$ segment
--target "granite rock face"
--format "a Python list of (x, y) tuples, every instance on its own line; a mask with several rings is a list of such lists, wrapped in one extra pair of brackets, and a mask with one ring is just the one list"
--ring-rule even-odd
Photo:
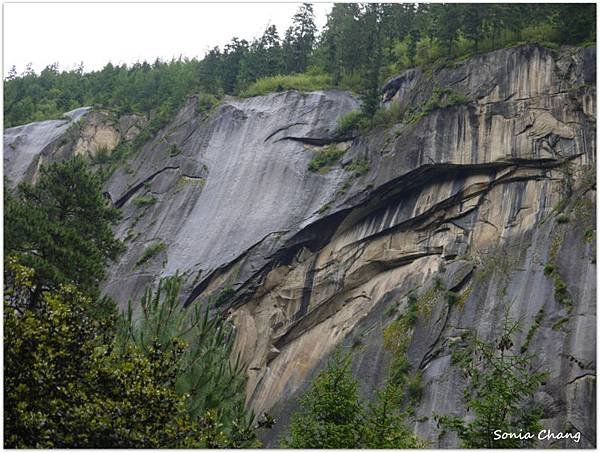
[(12, 187), (21, 181), (34, 182), (42, 166), (74, 156), (82, 156), (93, 159), (103, 153), (108, 157), (120, 143), (134, 139), (148, 122), (144, 116), (132, 114), (119, 116), (108, 110), (94, 109), (90, 107), (81, 107), (65, 114), (63, 119), (38, 122), (6, 129), (4, 133), (4, 171)]
[[(247, 99), (227, 98), (210, 112), (199, 111), (197, 99), (192, 96), (173, 121), (114, 173), (106, 185), (106, 194), (124, 213), (116, 235), (125, 240), (129, 250), (111, 267), (103, 289), (123, 306), (159, 278), (179, 272), (185, 276), (184, 299), (187, 304), (203, 303), (232, 288), (234, 298), (219, 308), (237, 327), (236, 348), (248, 366), (247, 402), (256, 412), (270, 411), (279, 422), (264, 441), (276, 447), (301, 394), (338, 344), (354, 348), (353, 370), (367, 399), (386, 378), (393, 354), (384, 347), (383, 332), (406, 308), (409, 294), (418, 298), (419, 320), (406, 333), (411, 374), (420, 375), (424, 393), (407, 422), (432, 447), (455, 447), (456, 438), (440, 434), (431, 414), (465, 414), (461, 395), (466, 381), (450, 360), (451, 350), (468, 328), (490, 341), (498, 336), (506, 314), (523, 325), (515, 348), (526, 347), (550, 376), (535, 398), (544, 407), (544, 426), (555, 431), (580, 430), (581, 443), (556, 442), (558, 447), (591, 447), (595, 445), (596, 318), (595, 49), (564, 48), (558, 52), (531, 45), (496, 51), (436, 70), (407, 70), (384, 85), (383, 101), (396, 115), (395, 125), (355, 137), (335, 135), (336, 121), (359, 106), (352, 94), (336, 91), (307, 93), (287, 92)], [(328, 171), (310, 172), (307, 164), (316, 153), (335, 147), (346, 152)], [(17, 180), (31, 173), (35, 155), (27, 161), (5, 156), (5, 171)], [(71, 154), (83, 142), (91, 150), (102, 127), (90, 126), (91, 133), (69, 138)], [(58, 146), (29, 147), (26, 154), (60, 154)], [(5, 130), (5, 144), (18, 142), (19, 131)], [(447, 291), (457, 293), (457, 303), (448, 304)], [(550, 262), (557, 274), (546, 275), (543, 268)], [(113, 135), (103, 132), (99, 135), (106, 144)]]

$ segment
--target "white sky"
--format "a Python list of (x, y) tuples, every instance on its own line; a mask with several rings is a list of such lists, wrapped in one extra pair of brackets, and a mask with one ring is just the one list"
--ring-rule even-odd
[[(58, 62), (61, 69), (71, 69), (83, 60), (85, 70), (100, 69), (109, 61), (115, 64), (147, 60), (152, 63), (157, 57), (167, 61), (172, 57), (201, 57), (211, 48), (218, 45), (222, 47), (234, 36), (248, 40), (260, 36), (268, 24), (276, 24), (281, 38), (300, 3), (4, 3), (3, 8), (3, 69), (4, 75), (14, 64), (19, 74), (30, 61), (36, 73), (49, 64)], [(314, 8), (317, 26), (320, 30), (326, 21), (326, 15), (331, 9), (333, 3), (315, 3)]]

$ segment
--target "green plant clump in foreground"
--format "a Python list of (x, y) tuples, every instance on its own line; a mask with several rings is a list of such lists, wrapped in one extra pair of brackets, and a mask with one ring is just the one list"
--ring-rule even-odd
[(334, 144), (327, 145), (323, 150), (317, 151), (315, 155), (309, 163), (308, 168), (311, 172), (316, 172), (318, 171), (324, 173), (328, 171), (330, 166), (336, 163), (345, 153), (345, 149), (339, 148)]
[(280, 75), (269, 77), (265, 77), (257, 80), (246, 89), (240, 93), (240, 97), (250, 97), (263, 95), (274, 92), (281, 92), (289, 90), (297, 90), (303, 92), (322, 90), (332, 87), (331, 77), (325, 74), (315, 74), (304, 73), (300, 74)]
[(136, 268), (144, 264), (150, 260), (158, 254), (166, 249), (165, 243), (161, 241), (153, 244), (147, 247), (142, 255), (136, 263)]

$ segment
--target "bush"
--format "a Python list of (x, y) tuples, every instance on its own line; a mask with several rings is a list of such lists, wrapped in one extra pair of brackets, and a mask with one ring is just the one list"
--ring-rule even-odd
[(137, 197), (132, 200), (132, 203), (136, 206), (140, 207), (152, 205), (156, 202), (157, 198), (150, 194), (146, 195)]
[(345, 170), (352, 173), (354, 177), (359, 177), (365, 174), (369, 171), (370, 167), (369, 161), (365, 156), (364, 158), (360, 158), (352, 160), (348, 165), (344, 167)]
[(358, 131), (362, 122), (367, 118), (360, 110), (356, 110), (341, 116), (338, 120), (336, 130), (336, 135), (342, 136), (347, 135), (352, 132)]
[(266, 77), (259, 79), (240, 93), (240, 97), (250, 97), (263, 95), (274, 92), (281, 92), (289, 90), (297, 90), (303, 92), (315, 91), (329, 88), (332, 86), (330, 76), (323, 74), (305, 74), (277, 75), (279, 76)]
[(142, 255), (136, 263), (136, 268), (142, 265), (153, 258), (158, 254), (166, 249), (166, 245), (161, 241), (158, 242), (147, 247)]
[(345, 153), (345, 149), (338, 148), (335, 144), (330, 144), (320, 151), (316, 151), (316, 155), (313, 157), (309, 163), (308, 169), (312, 172), (317, 172), (324, 173), (328, 171), (331, 165), (335, 164)]

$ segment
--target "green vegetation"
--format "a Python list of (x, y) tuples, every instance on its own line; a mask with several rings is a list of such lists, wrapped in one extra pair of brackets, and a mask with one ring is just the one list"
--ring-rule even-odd
[(404, 122), (411, 123), (415, 123), (435, 110), (454, 106), (464, 104), (468, 102), (468, 98), (447, 88), (442, 89), (436, 88), (428, 101), (416, 110), (409, 113)]
[(235, 293), (234, 289), (230, 287), (227, 287), (222, 290), (217, 297), (214, 303), (216, 307), (219, 307), (229, 302)]
[(334, 143), (327, 146), (321, 150), (315, 151), (315, 155), (309, 163), (308, 168), (311, 172), (315, 172), (326, 173), (330, 168), (333, 165), (344, 155), (345, 149), (339, 147)]
[[(178, 281), (172, 280), (162, 283), (155, 295), (149, 291), (143, 301), (143, 320), (140, 326), (134, 326), (131, 317), (118, 317), (113, 307), (111, 315), (96, 316), (94, 302), (71, 285), (63, 285), (57, 290), (46, 291), (35, 309), (31, 309), (29, 297), (36, 272), (19, 264), (15, 258), (8, 258), (4, 307), (5, 413), (5, 446), (12, 448), (213, 448), (233, 448), (257, 446), (255, 430), (269, 421), (263, 420), (253, 426), (253, 417), (243, 412), (243, 392), (239, 391), (244, 383), (239, 364), (225, 367), (232, 344), (232, 331), (220, 317), (210, 320), (197, 309), (192, 318), (172, 301), (177, 298)], [(165, 289), (165, 297), (161, 298), (161, 289)], [(160, 299), (164, 306), (155, 304)]]
[[(156, 113), (159, 122), (178, 108), (188, 94), (202, 93), (201, 108), (211, 109), (224, 94), (250, 96), (287, 89), (310, 90), (337, 87), (358, 91), (363, 101), (364, 123), (370, 121), (378, 110), (380, 86), (390, 77), (409, 67), (440, 67), (482, 52), (523, 43), (537, 43), (555, 50), (562, 44), (591, 45), (595, 40), (596, 4), (410, 4), (350, 4), (334, 4), (323, 29), (317, 34), (312, 5), (302, 4), (292, 19), (292, 23), (281, 38), (275, 26), (269, 26), (260, 37), (250, 42), (235, 37), (222, 48), (216, 47), (208, 51), (202, 60), (185, 59), (137, 63), (129, 66), (108, 64), (101, 70), (85, 72), (83, 67), (68, 71), (60, 71), (58, 65), (50, 65), (36, 75), (29, 64), (20, 75), (13, 66), (4, 82), (4, 126), (9, 127), (33, 121), (61, 117), (65, 112), (84, 105), (100, 105), (116, 109), (117, 113)], [(146, 133), (140, 140), (147, 141)]]
[(157, 200), (158, 199), (151, 194), (135, 197), (132, 201), (132, 202), (135, 206), (142, 207), (153, 205)]
[(152, 244), (147, 247), (144, 251), (142, 255), (138, 260), (135, 265), (137, 267), (141, 266), (153, 258), (160, 253), (166, 250), (166, 246), (163, 241), (159, 241)]
[(21, 185), (15, 195), (5, 188), (5, 195), (4, 322), (4, 446), (11, 448), (246, 448), (258, 446), (257, 430), (271, 426), (274, 420), (267, 416), (259, 420), (244, 410), (244, 378), (240, 361), (229, 362), (235, 334), (232, 326), (220, 316), (210, 317), (208, 307), (182, 307), (179, 295), (181, 278), (177, 276), (160, 282), (155, 293), (149, 289), (141, 301), (140, 319), (134, 323), (131, 306), (126, 315), (119, 314), (114, 303), (106, 297), (99, 297), (98, 283), (103, 275), (106, 262), (123, 247), (114, 237), (110, 227), (118, 212), (105, 205), (98, 179), (79, 158), (43, 169), (36, 185)]
[(528, 349), (530, 343), (533, 337), (540, 326), (545, 314), (543, 307), (538, 311), (533, 323), (529, 329), (527, 333), (526, 338), (523, 344), (520, 349), (520, 353), (525, 353)]
[(169, 156), (171, 157), (175, 157), (181, 154), (182, 150), (175, 144), (172, 144), (169, 148)]
[(402, 417), (398, 412), (397, 397), (393, 387), (387, 386), (378, 391), (376, 401), (366, 407), (358, 398), (358, 381), (352, 377), (350, 370), (351, 358), (349, 354), (344, 355), (337, 349), (325, 369), (316, 377), (311, 387), (300, 399), (301, 410), (293, 416), (289, 435), (283, 442), (283, 448), (415, 448), (421, 446), (420, 442), (404, 427)]
[(82, 158), (75, 158), (43, 168), (35, 185), (21, 183), (13, 194), (5, 185), (4, 198), (4, 232), (5, 256), (16, 255), (19, 263), (35, 271), (33, 277), (34, 299), (38, 299), (45, 289), (58, 289), (63, 284), (72, 284), (88, 295), (97, 297), (97, 285), (104, 277), (106, 264), (124, 250), (123, 244), (114, 237), (111, 227), (120, 216), (119, 211), (107, 204), (102, 195), (100, 178), (93, 172)]
[(345, 170), (351, 173), (355, 177), (359, 177), (369, 172), (370, 167), (369, 160), (365, 157), (352, 160), (349, 164), (344, 167), (344, 171)]
[(518, 324), (510, 322), (507, 316), (504, 323), (502, 337), (493, 341), (485, 341), (470, 333), (464, 335), (461, 347), (457, 348), (452, 355), (453, 362), (461, 367), (467, 380), (467, 386), (464, 392), (464, 397), (467, 409), (475, 418), (471, 421), (466, 421), (458, 417), (445, 415), (436, 417), (443, 430), (456, 432), (463, 448), (532, 448), (536, 439), (495, 439), (494, 430), (505, 432), (537, 432), (542, 428), (540, 422), (543, 415), (542, 410), (533, 404), (533, 396), (546, 379), (547, 373), (532, 371), (533, 355), (522, 352), (518, 353), (514, 352), (513, 337), (518, 328)]
[(304, 92), (323, 90), (331, 87), (331, 79), (329, 75), (325, 74), (310, 74), (307, 73), (303, 74), (279, 75), (259, 79), (239, 94), (242, 97), (249, 97), (262, 95), (274, 92), (280, 92), (288, 90), (296, 90)]

